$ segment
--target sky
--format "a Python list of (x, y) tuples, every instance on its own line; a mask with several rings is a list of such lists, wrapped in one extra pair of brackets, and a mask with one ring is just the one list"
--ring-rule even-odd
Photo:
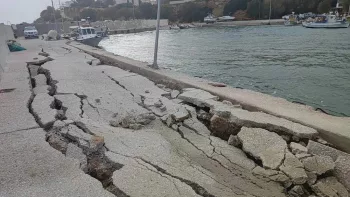
[[(17, 24), (22, 22), (26, 22), (31, 23), (36, 19), (40, 17), (40, 12), (45, 9), (46, 9), (46, 7), (51, 5), (51, 0), (0, 0), (0, 23), (6, 23), (7, 25), (8, 21), (13, 24)], [(58, 4), (59, 0), (53, 0), (54, 2), (55, 7), (58, 7)], [(61, 0), (61, 4), (62, 3), (68, 0)]]

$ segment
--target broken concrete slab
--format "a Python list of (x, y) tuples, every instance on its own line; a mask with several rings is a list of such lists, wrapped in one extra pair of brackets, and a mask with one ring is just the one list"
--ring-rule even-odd
[(48, 85), (47, 84), (47, 79), (45, 75), (43, 74), (39, 74), (40, 75), (36, 75), (34, 78), (35, 82), (35, 87), (40, 86)]
[(82, 105), (81, 99), (77, 96), (73, 94), (66, 94), (62, 95), (55, 95), (54, 98), (60, 102), (61, 102), (62, 106), (66, 109), (65, 114), (66, 118), (74, 121), (78, 121), (81, 117), (83, 113), (83, 112), (81, 109), (83, 108)]
[(28, 67), (30, 74), (31, 77), (34, 77), (38, 75), (38, 70), (40, 67), (41, 66), (33, 65), (28, 65)]
[(46, 128), (52, 126), (52, 125), (56, 120), (56, 118), (57, 110), (52, 108), (52, 107), (54, 104), (54, 97), (44, 93), (40, 93), (35, 96), (33, 101), (31, 105), (31, 107), (33, 110), (34, 115), (38, 121), (42, 126)]
[(38, 86), (34, 88), (33, 87), (33, 91), (34, 95), (40, 94), (41, 93), (52, 94), (53, 89), (52, 88), (52, 87), (48, 85), (44, 85), (42, 86)]
[(82, 149), (71, 143), (70, 142), (67, 146), (67, 149), (65, 155), (70, 158), (77, 159), (80, 163), (80, 168), (85, 172), (87, 172), (87, 158), (85, 154), (84, 156)]
[(215, 101), (211, 101), (207, 104), (211, 106), (211, 113), (215, 114), (223, 112), (227, 113), (228, 112), (230, 113), (230, 117), (227, 119), (230, 124), (242, 127), (243, 126), (247, 127), (262, 128), (270, 131), (274, 131), (280, 133), (284, 133), (302, 138), (306, 138), (310, 139), (318, 135), (318, 133), (315, 129), (296, 123), (261, 112), (252, 112), (242, 109), (230, 107), (220, 102)]
[[(210, 128), (214, 136), (217, 136), (223, 139), (228, 139), (230, 135), (237, 135), (241, 128), (240, 126), (235, 126), (237, 125), (231, 124), (228, 120), (228, 119), (221, 117), (217, 115), (213, 115), (210, 120)], [(208, 117), (210, 116), (208, 116), (204, 114), (204, 118)], [(198, 118), (203, 118), (199, 116)]]
[(0, 150), (1, 154), (0, 165), (1, 176), (0, 183), (1, 187), (0, 196), (13, 197), (40, 196), (52, 197), (57, 196), (75, 196), (94, 197), (98, 196), (111, 197), (115, 196), (103, 188), (100, 182), (85, 173), (79, 169), (79, 163), (75, 160), (66, 157), (61, 153), (51, 147), (45, 140), (45, 136), (46, 132), (41, 129), (33, 129), (19, 132), (15, 132), (2, 135), (0, 139)]
[(177, 112), (171, 114), (171, 115), (176, 122), (180, 122), (183, 121), (189, 117), (190, 117), (190, 115), (188, 111), (183, 107), (179, 107)]
[(171, 98), (173, 99), (177, 98), (180, 93), (180, 91), (176, 90), (172, 90), (171, 93)]
[(350, 192), (350, 156), (339, 156), (335, 162), (334, 176), (338, 179), (340, 183), (342, 183)]
[(299, 185), (304, 184), (307, 180), (308, 178), (303, 165), (294, 155), (287, 150), (285, 154), (285, 157), (283, 162), (279, 168), (279, 169), (287, 175), (291, 180), (294, 184), (298, 184)]
[(306, 153), (308, 152), (307, 148), (298, 143), (292, 142), (291, 142), (289, 146), (291, 150), (292, 153), (295, 154), (299, 154)]
[(314, 141), (310, 140), (307, 146), (308, 152), (308, 153), (316, 155), (320, 155), (329, 156), (335, 161), (337, 160), (338, 156), (349, 156), (350, 158), (350, 154), (346, 153), (336, 149), (322, 144)]
[(289, 177), (284, 174), (283, 172), (275, 170), (267, 169), (265, 169), (259, 166), (257, 166), (253, 169), (252, 173), (256, 175), (261, 176), (273, 181), (279, 182), (284, 184), (288, 184), (290, 181)]
[(26, 62), (28, 65), (41, 65), (45, 63), (46, 62), (51, 61), (54, 59), (50, 57), (38, 56), (33, 58), (31, 58), (33, 59)]
[(335, 165), (331, 157), (327, 156), (322, 156), (314, 155), (316, 156), (308, 157), (306, 158), (301, 160), (305, 167), (305, 168), (307, 171), (316, 173), (317, 175), (321, 175), (329, 171), (332, 171), (335, 167)]
[(287, 143), (280, 136), (275, 133), (263, 129), (257, 128), (252, 128), (242, 127), (241, 131), (236, 135), (241, 142), (243, 151), (262, 161), (263, 166), (270, 169), (277, 169), (281, 164), (285, 156), (285, 151), (287, 147)]
[(63, 131), (63, 134), (66, 134), (68, 138), (69, 138), (74, 141), (79, 143), (82, 146), (88, 146), (88, 143), (91, 139), (92, 135), (86, 133), (82, 130), (76, 126), (74, 125), (68, 125), (68, 126), (62, 129), (63, 130), (67, 129), (65, 130), (67, 131)]
[(340, 183), (339, 183), (335, 177), (328, 177), (317, 181), (317, 182), (315, 185), (311, 186), (312, 189), (318, 196), (323, 197), (333, 197), (337, 196), (342, 197), (348, 197), (349, 195), (349, 194), (345, 187)]
[(183, 92), (177, 98), (193, 104), (194, 104), (199, 107), (208, 107), (206, 103), (207, 100), (218, 100), (218, 97), (213, 95), (208, 92), (199, 89), (191, 88), (186, 88), (182, 90)]
[(186, 127), (191, 129), (197, 132), (202, 135), (209, 136), (211, 132), (208, 129), (204, 124), (197, 119), (197, 117), (193, 117), (192, 115), (192, 117), (187, 119), (183, 121), (183, 125)]

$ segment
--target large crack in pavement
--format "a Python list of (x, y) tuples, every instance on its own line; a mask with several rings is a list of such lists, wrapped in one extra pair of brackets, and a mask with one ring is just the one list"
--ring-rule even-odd
[[(41, 124), (39, 115), (34, 112), (32, 105), (35, 96), (33, 89), (33, 80), (30, 80), (31, 84), (31, 95), (28, 101), (27, 105), (28, 111), (32, 114), (39, 126), (46, 131), (46, 140), (50, 145), (52, 147), (66, 155), (67, 145), (70, 143), (78, 146), (86, 157), (87, 161), (87, 170), (83, 170), (87, 174), (96, 179), (100, 181), (104, 189), (119, 197), (129, 197), (127, 194), (114, 185), (112, 177), (114, 171), (118, 170), (123, 167), (123, 165), (112, 161), (107, 158), (105, 154), (106, 148), (102, 137), (102, 142), (100, 137), (96, 136), (90, 131), (85, 126), (82, 122), (72, 122), (65, 125), (64, 127), (69, 127), (69, 125), (75, 125), (77, 129), (81, 130), (82, 132), (92, 136), (91, 140), (86, 144), (82, 144), (80, 139), (75, 140), (71, 138), (67, 135), (60, 133), (59, 129), (64, 128), (53, 128), (53, 123), (48, 126)], [(51, 91), (50, 97), (56, 94), (56, 85), (57, 81), (54, 81), (51, 77), (50, 71), (40, 67), (39, 70), (40, 74), (44, 74), (47, 80), (47, 84), (55, 91)], [(62, 109), (63, 105), (60, 101), (54, 98), (54, 101), (51, 106), (47, 106), (45, 107), (57, 108), (57, 107)], [(81, 99), (81, 117), (83, 114), (83, 104), (82, 100), (86, 98), (80, 95), (75, 95)], [(64, 120), (66, 119), (64, 115), (66, 110), (62, 110), (63, 112), (62, 116), (56, 117), (56, 121)], [(31, 64), (27, 64), (28, 71), (31, 78), (32, 78), (31, 72), (28, 66)], [(88, 147), (93, 145), (90, 143), (96, 143), (94, 147)], [(41, 67), (45, 62), (40, 64)], [(98, 145), (102, 143), (103, 145), (102, 146)]]

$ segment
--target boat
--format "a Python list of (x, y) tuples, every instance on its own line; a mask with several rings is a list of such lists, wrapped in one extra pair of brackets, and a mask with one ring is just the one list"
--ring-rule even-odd
[(73, 26), (69, 28), (74, 31), (71, 32), (72, 37), (71, 39), (93, 47), (97, 47), (99, 43), (103, 38), (103, 36), (98, 35), (95, 29), (95, 28), (92, 27), (88, 25), (84, 25), (80, 26)]
[(236, 18), (232, 16), (221, 16), (223, 17), (218, 17), (218, 21), (221, 22), (232, 21)]
[(204, 18), (204, 22), (208, 24), (209, 23), (215, 23), (217, 20), (216, 16), (215, 18), (214, 15), (210, 14), (208, 14), (208, 16)]
[(285, 16), (283, 17), (284, 21), (284, 25), (287, 26), (292, 26), (300, 24), (299, 21), (299, 16), (295, 15), (293, 11), (291, 15)]
[(342, 19), (337, 18), (336, 15), (329, 14), (331, 15), (324, 15), (316, 16), (315, 20), (311, 22), (304, 22), (302, 23), (303, 27), (310, 28), (348, 28), (349, 26), (349, 22), (347, 22), (345, 18), (340, 18)]

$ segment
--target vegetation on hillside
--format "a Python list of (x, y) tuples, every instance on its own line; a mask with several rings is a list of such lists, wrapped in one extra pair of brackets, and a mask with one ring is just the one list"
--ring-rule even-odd
[[(270, 1), (272, 5), (272, 18), (280, 18), (284, 15), (289, 14), (292, 12), (299, 13), (313, 12), (314, 13), (326, 13), (336, 4), (336, 0), (231, 0), (224, 6), (223, 13), (225, 15), (233, 15), (242, 20), (249, 19), (264, 19), (268, 18)], [(101, 1), (89, 0), (75, 0), (71, 5), (71, 8), (78, 8), (79, 12), (78, 15), (73, 18), (73, 20), (78, 20), (89, 17), (91, 21), (102, 20), (129, 20), (134, 18), (137, 19), (156, 19), (157, 6), (149, 3), (142, 3), (142, 0), (128, 0), (127, 3), (115, 5), (115, 0), (107, 0), (102, 3)], [(169, 5), (169, 0), (163, 0), (162, 5), (161, 18), (165, 18), (175, 22), (185, 22), (202, 21), (207, 14), (213, 11), (208, 5), (209, 0), (198, 0), (195, 2), (190, 2), (174, 6)], [(54, 20), (53, 8), (48, 5), (47, 9), (42, 11), (39, 18), (35, 21), (36, 23), (53, 22)], [(342, 0), (345, 10), (347, 9), (350, 3), (350, 0)], [(60, 20), (61, 18), (60, 12), (56, 10), (55, 12), (56, 20)], [(134, 1), (138, 1), (139, 6), (132, 6)]]

